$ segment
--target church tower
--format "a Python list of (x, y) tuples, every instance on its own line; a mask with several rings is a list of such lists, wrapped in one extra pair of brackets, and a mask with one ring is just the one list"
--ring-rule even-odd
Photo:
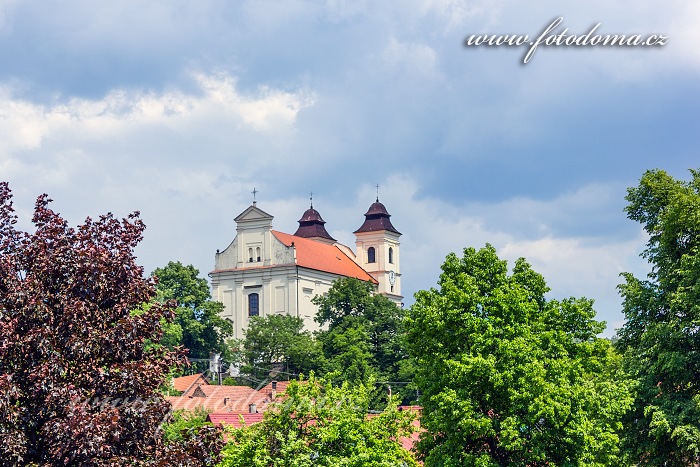
[(401, 286), (400, 259), (399, 249), (401, 233), (396, 230), (390, 220), (390, 216), (385, 207), (377, 198), (365, 215), (365, 220), (361, 227), (354, 232), (356, 239), (356, 261), (364, 269), (378, 282), (377, 290), (399, 305), (402, 303)]
[(299, 226), (294, 235), (300, 237), (307, 238), (333, 245), (336, 241), (326, 230), (324, 226), (325, 222), (318, 211), (313, 208), (313, 204), (311, 204), (310, 208), (304, 212), (301, 219), (298, 221)]

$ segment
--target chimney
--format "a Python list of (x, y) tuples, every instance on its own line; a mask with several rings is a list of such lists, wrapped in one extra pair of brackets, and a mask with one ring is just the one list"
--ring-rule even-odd
[(271, 394), (271, 398), (273, 401), (276, 397), (277, 381), (275, 380), (274, 379), (271, 383), (271, 388), (272, 390)]
[(249, 403), (249, 413), (252, 414), (257, 413), (257, 407), (255, 403), (251, 403), (250, 405)]

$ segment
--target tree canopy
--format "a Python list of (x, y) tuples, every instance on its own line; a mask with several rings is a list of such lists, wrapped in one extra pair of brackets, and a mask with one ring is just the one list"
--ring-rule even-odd
[(383, 295), (374, 293), (374, 285), (354, 278), (338, 278), (326, 295), (314, 297), (313, 301), (319, 308), (315, 320), (327, 329), (318, 333), (317, 337), (321, 341), (326, 361), (326, 372), (336, 372), (347, 381), (367, 381), (370, 377), (382, 381), (403, 381), (408, 377), (405, 362), (409, 357), (405, 349), (403, 326), (406, 312)]
[(227, 352), (226, 338), (232, 333), (232, 324), (220, 316), (224, 308), (223, 304), (212, 300), (206, 280), (199, 277), (199, 271), (192, 265), (185, 266), (180, 262), (171, 261), (165, 267), (155, 269), (151, 275), (158, 278), (156, 286), (159, 301), (174, 300), (178, 303), (173, 324), (166, 330), (170, 338), (168, 342), (171, 346), (180, 344), (189, 350), (188, 357), (193, 358), (209, 358), (210, 352), (214, 351), (223, 354)]
[(248, 427), (233, 429), (229, 432), (229, 442), (222, 453), (223, 459), (221, 466), (297, 467), (318, 465), (332, 467), (340, 466), (353, 467), (380, 466), (418, 466), (413, 455), (401, 446), (400, 439), (410, 435), (415, 429), (412, 424), (416, 415), (408, 411), (398, 411), (394, 399), (381, 413), (369, 415), (370, 389), (362, 384), (351, 386), (346, 383), (336, 387), (328, 378), (317, 379), (312, 374), (307, 381), (291, 381), (287, 387), (284, 398), (276, 402), (265, 413), (262, 421)]
[(625, 283), (620, 286), (626, 323), (618, 333), (618, 347), (624, 352), (626, 366), (639, 382), (634, 408), (625, 419), (624, 445), (632, 461), (644, 465), (682, 466), (697, 465), (700, 461), (700, 334), (700, 218), (700, 172), (692, 170), (690, 181), (677, 180), (661, 170), (645, 172), (637, 187), (628, 189), (626, 211), (629, 218), (642, 224), (649, 237), (643, 256), (650, 262), (651, 270), (646, 280), (639, 279), (628, 273), (624, 274)]
[(264, 382), (270, 377), (271, 373), (278, 372), (276, 379), (289, 379), (303, 373), (308, 374), (321, 368), (323, 364), (323, 354), (319, 344), (313, 337), (309, 331), (304, 330), (304, 324), (302, 319), (287, 315), (271, 315), (264, 317), (251, 317), (242, 347), (243, 363), (242, 372), (252, 379), (255, 384)]
[(154, 296), (153, 282), (143, 277), (143, 269), (136, 264), (133, 249), (141, 239), (144, 225), (136, 212), (121, 221), (108, 214), (74, 228), (48, 207), (50, 200), (45, 194), (38, 198), (33, 216), (34, 232), (16, 231), (17, 218), (14, 213), (8, 184), (0, 183), (0, 455), (5, 465), (211, 465), (216, 459), (221, 440), (214, 430), (204, 428), (199, 435), (176, 444), (165, 443), (159, 426), (169, 418), (170, 406), (158, 391), (172, 367), (182, 363), (183, 356), (157, 344), (162, 334), (161, 322), (172, 318), (172, 305), (161, 304), (140, 308)]
[(509, 275), (506, 261), (499, 259), (494, 248), (488, 245), (478, 251), (467, 247), (462, 258), (450, 253), (443, 265), (438, 288), (418, 292), (407, 322), (409, 351), (416, 359), (416, 383), (422, 393), (420, 402), (423, 407), (421, 425), (425, 430), (417, 447), (427, 466), (581, 466), (619, 465), (618, 438), (622, 415), (631, 404), (629, 384), (620, 374), (620, 364), (608, 341), (596, 337), (604, 328), (604, 324), (595, 320), (591, 299), (548, 300), (545, 296), (548, 288), (543, 277), (534, 271), (524, 259), (518, 259)]

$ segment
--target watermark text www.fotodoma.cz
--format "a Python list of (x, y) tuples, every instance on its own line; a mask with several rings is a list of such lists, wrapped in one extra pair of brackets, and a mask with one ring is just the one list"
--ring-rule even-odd
[(563, 21), (563, 17), (558, 17), (542, 31), (536, 39), (532, 39), (527, 35), (505, 35), (493, 34), (471, 35), (464, 40), (464, 47), (481, 46), (524, 46), (528, 48), (523, 58), (523, 63), (527, 64), (531, 59), (539, 46), (607, 46), (630, 47), (650, 46), (657, 47), (665, 45), (668, 39), (666, 35), (653, 34), (645, 36), (638, 34), (600, 34), (596, 32), (602, 23), (595, 24), (588, 32), (581, 34), (568, 34), (569, 29), (565, 28), (559, 33), (558, 28)]

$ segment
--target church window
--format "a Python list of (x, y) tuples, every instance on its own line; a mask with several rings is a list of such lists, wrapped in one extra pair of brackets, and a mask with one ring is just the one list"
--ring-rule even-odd
[(261, 260), (261, 249), (262, 248), (258, 247), (256, 249), (256, 254), (257, 262), (260, 262)]
[(248, 248), (248, 250), (249, 262), (253, 262), (253, 250), (252, 248)]
[(255, 316), (259, 316), (259, 295), (256, 293), (252, 293), (248, 295), (248, 313), (250, 317)]
[(375, 249), (374, 247), (370, 247), (367, 251), (368, 263), (375, 263), (376, 259)]
[(390, 264), (392, 264), (394, 263), (393, 256), (393, 248), (391, 247), (389, 247), (388, 254), (388, 260)]

